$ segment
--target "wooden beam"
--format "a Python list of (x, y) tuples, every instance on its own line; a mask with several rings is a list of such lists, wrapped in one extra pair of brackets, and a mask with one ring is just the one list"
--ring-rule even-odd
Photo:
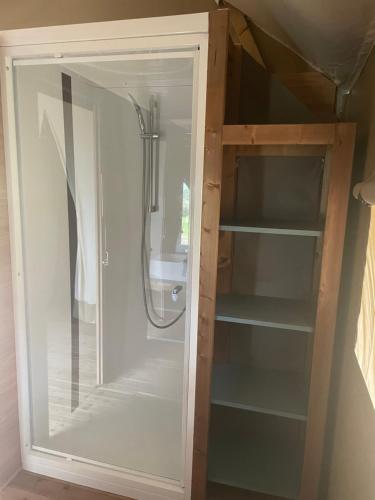
[(313, 348), (307, 425), (306, 434), (303, 470), (299, 500), (317, 500), (319, 496), (319, 488), (321, 468), (323, 456), (328, 403), (338, 301), (348, 202), (350, 186), (355, 135), (355, 125), (350, 123), (340, 123), (335, 126), (335, 133), (333, 145), (330, 152), (329, 177), (326, 219), (323, 241), (322, 259)]
[(327, 146), (317, 145), (267, 145), (260, 146), (250, 145), (236, 146), (236, 156), (254, 157), (264, 156), (273, 157), (303, 157), (326, 156)]
[(207, 485), (208, 442), (210, 411), (211, 374), (212, 370), (214, 335), (217, 273), (218, 243), (222, 164), (222, 127), (224, 122), (229, 22), (229, 13), (227, 9), (210, 12), (209, 17), (209, 40), (207, 86), (204, 173), (203, 171), (203, 191), (200, 268), (198, 327), (195, 416), (192, 487), (192, 500), (205, 500)]
[(239, 120), (240, 104), (241, 82), (242, 54), (242, 45), (230, 39), (228, 45), (227, 79), (226, 88), (225, 122), (227, 124), (237, 124)]
[(302, 124), (250, 125), (224, 125), (222, 137), (223, 139), (223, 145), (318, 145), (333, 145), (335, 138), (335, 124), (322, 123), (324, 124)]
[[(228, 52), (228, 61), (226, 103), (226, 108), (225, 119), (226, 123), (239, 123), (241, 80), (242, 54), (242, 47), (233, 43), (229, 43)], [(236, 147), (226, 147), (223, 154), (221, 200), (220, 209), (220, 216), (221, 220), (231, 220), (235, 214), (235, 210), (237, 191)], [(233, 233), (225, 232), (221, 232), (219, 236), (219, 263), (226, 263), (218, 267), (217, 286), (217, 293), (230, 293), (232, 285), (233, 257), (234, 236)]]
[(231, 3), (224, 2), (224, 5), (229, 9), (230, 13), (230, 28), (236, 33), (236, 37), (240, 42), (243, 48), (257, 63), (263, 67), (265, 67), (263, 59), (260, 53), (257, 45), (250, 30), (247, 20), (245, 16), (241, 11), (230, 4)]

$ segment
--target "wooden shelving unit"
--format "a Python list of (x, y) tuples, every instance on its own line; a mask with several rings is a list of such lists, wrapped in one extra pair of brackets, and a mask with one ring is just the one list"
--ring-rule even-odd
[[(238, 124), (241, 48), (237, 41), (228, 37), (228, 13), (223, 10), (210, 15), (210, 34), (201, 243), (201, 263), (198, 350), (192, 500), (206, 500), (207, 481), (214, 482), (215, 495), (220, 498), (220, 484), (224, 485), (223, 498), (228, 498), (228, 487), (232, 498), (251, 499), (258, 493), (270, 499), (317, 500), (323, 454), (336, 316), (355, 133), (355, 125), (348, 123), (268, 125)], [(220, 356), (214, 359), (214, 341), (220, 342)], [(228, 72), (227, 90), (224, 78)]]

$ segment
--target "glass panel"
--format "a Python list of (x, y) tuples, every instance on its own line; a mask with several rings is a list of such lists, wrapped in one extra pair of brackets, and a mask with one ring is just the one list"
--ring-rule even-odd
[(176, 57), (162, 55), (148, 59), (59, 64), (23, 65), (15, 67), (16, 110), (21, 191), (28, 322), (33, 446), (180, 481), (183, 477), (183, 470), (186, 387), (185, 373), (189, 335), (186, 308), (190, 291), (189, 282), (191, 195), (191, 143), (193, 58), (182, 53)]

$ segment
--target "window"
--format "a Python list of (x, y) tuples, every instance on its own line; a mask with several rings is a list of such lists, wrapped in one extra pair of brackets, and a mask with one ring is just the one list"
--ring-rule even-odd
[(358, 318), (357, 331), (357, 337), (355, 349), (355, 353), (368, 389), (374, 407), (375, 409), (375, 206), (371, 210), (371, 217), (366, 255), (366, 260), (362, 292), (360, 313)]
[(187, 182), (183, 182), (182, 191), (182, 206), (181, 229), (181, 237), (180, 244), (182, 248), (186, 248), (189, 244), (190, 224), (190, 189), (186, 183)]

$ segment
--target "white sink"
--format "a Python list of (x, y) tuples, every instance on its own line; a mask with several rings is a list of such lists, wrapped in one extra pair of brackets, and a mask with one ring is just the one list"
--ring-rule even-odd
[(151, 258), (150, 267), (150, 275), (151, 279), (160, 280), (166, 280), (174, 282), (186, 282), (187, 268), (187, 254), (163, 254)]

